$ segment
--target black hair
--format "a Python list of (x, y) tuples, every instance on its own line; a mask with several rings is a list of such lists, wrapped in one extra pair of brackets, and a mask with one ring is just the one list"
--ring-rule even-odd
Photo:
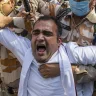
[(57, 38), (59, 38), (62, 34), (62, 28), (60, 22), (54, 17), (45, 15), (40, 17), (39, 18), (35, 23), (33, 26), (34, 29), (34, 27), (37, 22), (43, 20), (41, 21), (45, 21), (52, 20), (57, 26)]

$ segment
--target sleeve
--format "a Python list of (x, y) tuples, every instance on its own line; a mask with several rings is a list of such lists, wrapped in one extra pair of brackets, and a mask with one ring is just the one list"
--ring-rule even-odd
[(6, 47), (8, 49), (14, 54), (21, 64), (23, 63), (23, 59), (28, 48), (29, 49), (31, 46), (30, 40), (29, 40), (26, 38), (19, 36), (18, 36), (13, 32), (12, 32), (7, 28), (3, 29), (0, 29), (0, 43)]
[(66, 44), (66, 48), (68, 56), (72, 64), (73, 63), (82, 64), (86, 65), (91, 64), (94, 66), (96, 63), (96, 46), (91, 46), (83, 47), (76, 45), (78, 44), (74, 42), (70, 42)]

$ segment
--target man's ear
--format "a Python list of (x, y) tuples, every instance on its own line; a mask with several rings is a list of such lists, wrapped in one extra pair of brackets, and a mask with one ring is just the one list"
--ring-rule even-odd
[(90, 10), (94, 10), (92, 9), (95, 8), (96, 4), (96, 0), (90, 0), (90, 2), (89, 6)]
[(62, 39), (60, 38), (58, 38), (58, 46), (60, 46), (62, 42)]

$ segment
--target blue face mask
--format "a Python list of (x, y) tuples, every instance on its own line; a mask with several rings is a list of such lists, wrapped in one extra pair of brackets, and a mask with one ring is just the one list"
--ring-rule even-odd
[(74, 0), (69, 0), (70, 6), (71, 9), (74, 14), (78, 16), (84, 16), (85, 15), (90, 11), (89, 6), (89, 1), (88, 0), (79, 2), (77, 2)]

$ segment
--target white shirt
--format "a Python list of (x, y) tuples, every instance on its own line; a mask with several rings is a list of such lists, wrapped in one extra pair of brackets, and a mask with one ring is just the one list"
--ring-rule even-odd
[[(31, 65), (31, 70), (28, 83), (28, 89), (27, 87), (28, 91), (28, 96), (64, 96), (64, 91), (61, 83), (60, 76), (53, 78), (47, 78), (47, 79), (42, 77), (40, 74), (39, 70), (38, 72), (39, 63), (37, 66), (37, 63), (35, 63)], [(53, 56), (51, 58), (47, 63), (51, 63), (55, 61), (57, 64), (58, 62), (58, 52), (59, 51), (55, 52)]]

